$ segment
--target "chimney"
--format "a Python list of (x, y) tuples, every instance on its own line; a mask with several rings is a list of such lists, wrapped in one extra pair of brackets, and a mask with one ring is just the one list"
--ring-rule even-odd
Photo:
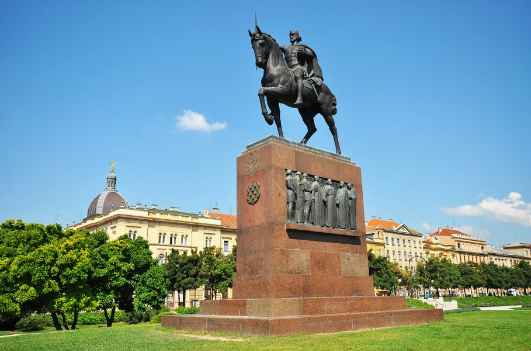
[(158, 206), (157, 204), (153, 204), (151, 205), (151, 209), (152, 209), (156, 210)]
[(392, 219), (390, 219), (388, 220), (394, 222), (394, 220)]
[(219, 208), (214, 207), (213, 210), (214, 213), (218, 214), (219, 212)]
[(140, 204), (142, 203), (137, 202), (136, 207), (136, 209), (140, 209), (142, 205)]
[(209, 215), (209, 211), (208, 209), (204, 209), (203, 212), (203, 216), (206, 217), (210, 217)]
[(442, 229), (441, 227), (438, 227), (438, 233), (441, 233)]
[(179, 207), (170, 207), (170, 211), (178, 212), (179, 211)]

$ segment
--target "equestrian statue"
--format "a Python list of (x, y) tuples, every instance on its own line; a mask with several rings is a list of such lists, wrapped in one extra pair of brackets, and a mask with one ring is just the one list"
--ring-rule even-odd
[[(333, 116), (337, 113), (337, 103), (334, 95), (323, 81), (323, 75), (315, 53), (310, 47), (305, 44), (299, 43), (302, 39), (297, 31), (290, 31), (290, 46), (279, 46), (271, 36), (261, 31), (259, 27), (255, 24), (255, 33), (249, 32), (251, 42), (255, 55), (256, 66), (264, 70), (261, 82), (262, 87), (258, 93), (263, 116), (269, 125), (276, 124), (280, 138), (283, 138), (280, 116), (279, 102), (291, 107), (297, 108), (308, 130), (301, 143), (305, 144), (316, 131), (314, 118), (318, 113), (323, 116), (333, 136), (337, 154), (341, 154), (336, 128)], [(269, 113), (266, 106), (266, 100), (271, 112)]]

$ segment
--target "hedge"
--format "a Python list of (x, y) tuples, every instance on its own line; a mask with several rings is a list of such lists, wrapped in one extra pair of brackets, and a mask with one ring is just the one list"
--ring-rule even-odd
[(408, 308), (427, 309), (433, 309), (436, 307), (434, 306), (429, 304), (413, 298), (407, 298), (406, 301), (406, 307)]
[(509, 296), (497, 297), (493, 296), (477, 297), (463, 297), (465, 298), (457, 297), (445, 297), (444, 301), (456, 300), (459, 308), (468, 307), (478, 307), (501, 306), (511, 306), (516, 305), (527, 304), (531, 303), (531, 296), (527, 295), (527, 296), (521, 295), (523, 296)]

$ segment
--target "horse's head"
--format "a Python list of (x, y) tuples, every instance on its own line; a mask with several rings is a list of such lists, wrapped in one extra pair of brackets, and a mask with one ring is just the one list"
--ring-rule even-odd
[(255, 55), (255, 62), (257, 66), (261, 68), (265, 68), (269, 55), (271, 49), (268, 40), (268, 35), (264, 33), (260, 30), (258, 26), (256, 26), (256, 30), (253, 34), (249, 29), (249, 34), (251, 38), (251, 42)]

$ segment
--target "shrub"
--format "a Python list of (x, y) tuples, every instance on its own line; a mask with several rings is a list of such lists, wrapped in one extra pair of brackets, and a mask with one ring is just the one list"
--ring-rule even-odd
[(149, 323), (156, 324), (160, 324), (161, 322), (161, 317), (165, 315), (177, 315), (177, 313), (171, 312), (163, 312), (153, 317)]
[(24, 332), (33, 331), (43, 330), (45, 326), (46, 322), (44, 316), (42, 315), (32, 315), (22, 318), (16, 323), (15, 328), (16, 330)]
[(406, 299), (406, 307), (409, 308), (428, 309), (433, 309), (436, 307), (416, 299), (411, 298), (407, 298), (409, 299)]
[(200, 310), (200, 308), (198, 307), (185, 307), (181, 306), (177, 308), (176, 313), (180, 315), (187, 314), (198, 314)]
[(124, 314), (124, 319), (122, 320), (129, 324), (136, 324), (142, 322), (148, 322), (157, 314), (155, 310), (151, 308), (147, 308), (146, 311), (142, 312), (132, 311), (134, 312), (128, 312)]
[(467, 297), (463, 298), (457, 297), (443, 299), (446, 301), (452, 300), (456, 300), (459, 308), (468, 307), (478, 307), (501, 306), (520, 305), (522, 304), (531, 303), (531, 296), (525, 296), (509, 296), (497, 297), (493, 296), (477, 297)]

